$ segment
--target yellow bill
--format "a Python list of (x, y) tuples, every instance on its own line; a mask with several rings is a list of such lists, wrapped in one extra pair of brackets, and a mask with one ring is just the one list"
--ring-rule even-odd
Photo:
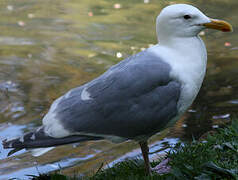
[(225, 32), (230, 32), (234, 31), (232, 29), (232, 25), (229, 23), (225, 21), (221, 20), (214, 19), (210, 19), (211, 21), (210, 23), (206, 23), (202, 25), (208, 28), (219, 30)]

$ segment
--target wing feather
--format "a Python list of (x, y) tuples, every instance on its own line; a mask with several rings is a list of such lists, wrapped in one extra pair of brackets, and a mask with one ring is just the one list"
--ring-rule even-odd
[[(177, 113), (177, 103), (180, 93), (180, 83), (170, 78), (170, 66), (153, 54), (146, 52), (142, 52), (134, 56), (130, 57), (109, 69), (109, 70), (99, 77), (88, 83), (72, 90), (60, 99), (57, 106), (54, 111), (56, 117), (60, 122), (64, 128), (73, 133), (108, 135), (118, 136), (128, 138), (134, 138), (138, 136), (152, 134), (164, 127)], [(80, 96), (84, 90), (90, 98), (86, 99)]]

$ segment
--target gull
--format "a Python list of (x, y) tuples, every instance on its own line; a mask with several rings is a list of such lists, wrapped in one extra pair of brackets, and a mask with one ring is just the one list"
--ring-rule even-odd
[(208, 17), (195, 7), (185, 4), (174, 4), (166, 7), (161, 11), (156, 20), (156, 28), (158, 43), (150, 48), (129, 57), (113, 66), (104, 73), (95, 79), (85, 84), (70, 90), (64, 95), (55, 100), (51, 106), (48, 112), (43, 118), (43, 125), (36, 130), (28, 133), (19, 138), (12, 140), (6, 140), (3, 142), (4, 148), (13, 148), (9, 155), (24, 148), (28, 149), (52, 147), (54, 146), (85, 141), (106, 139), (117, 143), (129, 140), (136, 140), (140, 145), (145, 165), (146, 174), (151, 174), (151, 169), (148, 154), (149, 150), (148, 143), (148, 139), (156, 133), (172, 125), (183, 115), (194, 100), (198, 93), (203, 81), (206, 72), (207, 54), (205, 46), (198, 34), (206, 28), (220, 30), (224, 32), (228, 32), (232, 31), (232, 26), (227, 22), (220, 20), (212, 19)]

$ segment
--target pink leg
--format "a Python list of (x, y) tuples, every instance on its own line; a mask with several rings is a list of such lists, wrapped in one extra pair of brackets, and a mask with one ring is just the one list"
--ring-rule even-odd
[(148, 155), (149, 151), (148, 145), (147, 141), (142, 141), (144, 142), (139, 142), (139, 144), (141, 148), (142, 153), (145, 165), (145, 170), (147, 175), (151, 175), (151, 169)]

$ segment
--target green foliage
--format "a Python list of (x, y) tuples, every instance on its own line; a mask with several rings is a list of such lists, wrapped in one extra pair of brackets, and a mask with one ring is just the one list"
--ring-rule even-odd
[(183, 145), (177, 144), (175, 148), (167, 155), (171, 159), (170, 164), (172, 168), (171, 174), (178, 179), (238, 179), (238, 120), (233, 120), (232, 124), (228, 127), (224, 129), (219, 129), (217, 133), (213, 136), (208, 136), (207, 141), (203, 142), (194, 141), (191, 143)]
[[(124, 179), (133, 180), (137, 179), (148, 180), (160, 179), (160, 176), (156, 174), (150, 177), (149, 176), (145, 176), (144, 163), (142, 159), (135, 159), (133, 160), (129, 160), (122, 162), (118, 163), (112, 167), (105, 170), (100, 171), (93, 176), (91, 177), (86, 177), (82, 179), (87, 180), (107, 180), (111, 179), (116, 180)], [(157, 163), (152, 163), (152, 165), (159, 164)]]
[(50, 174), (42, 174), (38, 176), (30, 175), (27, 176), (32, 177), (32, 179), (30, 180), (69, 180), (72, 178), (69, 178), (63, 175), (57, 173), (54, 173)]
[[(145, 177), (144, 172), (143, 161), (136, 160), (132, 160), (116, 164), (115, 166), (102, 171), (87, 179), (93, 180), (120, 179), (167, 179), (181, 179), (186, 180), (195, 179), (199, 180), (214, 179), (238, 179), (238, 120), (233, 120), (232, 124), (228, 127), (224, 129), (219, 129), (217, 133), (213, 136), (208, 136), (206, 141), (200, 142), (195, 140), (191, 143), (187, 143), (183, 145), (179, 143), (169, 152), (167, 156), (172, 160), (168, 163), (171, 167), (171, 173), (164, 175), (158, 175), (154, 173), (151, 177)], [(155, 162), (151, 165), (154, 166), (160, 162)]]

